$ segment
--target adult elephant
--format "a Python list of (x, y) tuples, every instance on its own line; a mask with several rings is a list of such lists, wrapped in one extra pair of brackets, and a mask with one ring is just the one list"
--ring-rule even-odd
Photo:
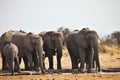
[(19, 54), (18, 52), (19, 57), (23, 58), (24, 59), (25, 57), (25, 62), (24, 60), (25, 66), (27, 66), (28, 68), (28, 65), (30, 70), (35, 69), (35, 70), (39, 70), (39, 66), (42, 72), (43, 73), (44, 73), (43, 64), (43, 41), (41, 37), (32, 33), (27, 33), (29, 34), (23, 33), (16, 33), (12, 39), (12, 41), (16, 46), (17, 44), (17, 46), (19, 50)]
[(62, 55), (63, 41), (63, 34), (60, 32), (48, 31), (50, 32), (46, 32), (38, 35), (42, 36), (44, 42), (43, 47), (43, 48), (45, 52), (45, 57), (48, 57), (49, 63), (49, 69), (53, 69), (53, 57), (56, 53), (57, 59), (57, 69), (61, 69), (61, 59)]
[(3, 54), (3, 49), (6, 44), (10, 43), (13, 37), (18, 31), (16, 31), (10, 30), (6, 32), (1, 35), (0, 40), (0, 50), (2, 57), (2, 70), (7, 70), (8, 69), (8, 65), (7, 67), (5, 56)]
[[(13, 75), (14, 75), (14, 71), (20, 72), (19, 61), (18, 53), (18, 49), (16, 45), (12, 43), (7, 43), (9, 44), (6, 44), (3, 50), (3, 54), (5, 57), (7, 64), (8, 62), (9, 70), (12, 74)], [(14, 63), (15, 63), (15, 64), (14, 65)]]
[(85, 29), (83, 29), (77, 33), (73, 33), (69, 34), (69, 35), (66, 40), (68, 50), (71, 58), (72, 68), (73, 69), (78, 69), (78, 60), (80, 60), (80, 71), (83, 72), (84, 64), (85, 60), (88, 66), (87, 72), (92, 72), (92, 70), (91, 70), (93, 66), (92, 67), (93, 63), (93, 55), (96, 62), (97, 67), (98, 65), (98, 71), (100, 71), (100, 65), (98, 53), (98, 38), (99, 38), (97, 33), (96, 31), (92, 31), (84, 28)]

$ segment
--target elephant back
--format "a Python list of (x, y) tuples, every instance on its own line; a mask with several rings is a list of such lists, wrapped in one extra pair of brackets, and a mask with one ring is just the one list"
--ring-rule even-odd
[(18, 31), (16, 31), (10, 30), (6, 32), (1, 35), (0, 40), (0, 51), (2, 51), (4, 46), (8, 43), (11, 42), (11, 41), (13, 37)]
[(17, 56), (18, 56), (18, 49), (16, 45), (12, 43), (7, 43), (9, 44), (6, 44), (3, 50), (3, 54), (6, 56), (12, 56), (10, 57), (14, 56), (12, 57)]
[(88, 31), (86, 36), (88, 39), (93, 38), (98, 40), (99, 38), (99, 37), (96, 31)]
[[(58, 42), (58, 41), (55, 40), (60, 40), (59, 42), (60, 42), (64, 40), (63, 34), (59, 32), (49, 31), (50, 32), (46, 32), (43, 37), (44, 43), (44, 45), (48, 47), (50, 49), (54, 49), (55, 47), (55, 41)], [(62, 42), (62, 43), (63, 43), (64, 42)]]

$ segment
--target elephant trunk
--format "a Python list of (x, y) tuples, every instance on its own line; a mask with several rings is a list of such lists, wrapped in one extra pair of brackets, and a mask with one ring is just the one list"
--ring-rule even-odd
[(8, 58), (9, 56), (8, 61), (9, 69), (13, 76), (14, 74), (14, 57), (11, 51), (10, 53), (9, 51)]
[(41, 72), (44, 73), (43, 60), (43, 51), (42, 47), (39, 47), (38, 51), (36, 53), (38, 56), (38, 66), (40, 66)]
[(55, 47), (57, 54), (57, 69), (61, 69), (61, 60), (62, 54), (63, 42), (61, 37), (57, 37), (59, 38), (55, 39)]
[(95, 59), (96, 65), (96, 69), (97, 67), (99, 72), (100, 70), (100, 66), (99, 55), (98, 46), (98, 42), (93, 40), (91, 43), (92, 52), (93, 56), (93, 57), (92, 61), (93, 59), (92, 64), (95, 64), (93, 63)]
[(100, 70), (100, 65), (99, 56), (98, 43), (95, 43), (94, 50), (94, 59), (96, 62), (96, 69), (97, 67), (99, 72)]
[(91, 40), (89, 45), (91, 45), (89, 47), (90, 51), (88, 57), (88, 65), (89, 63), (88, 67), (89, 65), (87, 72), (90, 73), (92, 72), (93, 64), (93, 57), (94, 53), (93, 42)]

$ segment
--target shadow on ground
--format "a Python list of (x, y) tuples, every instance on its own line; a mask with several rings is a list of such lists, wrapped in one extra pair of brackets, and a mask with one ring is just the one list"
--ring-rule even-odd
[[(46, 70), (46, 74), (83, 74), (87, 72), (85, 70), (84, 73), (80, 73), (77, 69), (75, 70), (68, 69), (65, 69), (61, 70)], [(15, 72), (14, 75), (41, 75), (41, 72), (31, 71), (27, 71), (21, 70), (21, 72), (19, 73)], [(116, 73), (116, 72), (120, 74), (120, 68), (108, 68), (106, 69), (102, 69), (101, 72), (104, 73), (108, 73), (106, 74), (112, 73)], [(9, 71), (4, 71), (0, 70), (0, 76), (11, 76), (11, 73), (7, 72)], [(101, 73), (98, 73), (94, 71), (94, 73), (99, 74)]]

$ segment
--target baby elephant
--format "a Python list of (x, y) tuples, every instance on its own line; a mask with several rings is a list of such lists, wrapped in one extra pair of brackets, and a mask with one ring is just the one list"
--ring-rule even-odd
[(14, 75), (14, 69), (16, 72), (20, 72), (19, 61), (18, 53), (18, 49), (16, 45), (12, 43), (7, 43), (9, 44), (6, 44), (3, 50), (3, 55), (4, 55), (6, 60), (9, 67), (9, 71), (13, 74), (11, 75)]

